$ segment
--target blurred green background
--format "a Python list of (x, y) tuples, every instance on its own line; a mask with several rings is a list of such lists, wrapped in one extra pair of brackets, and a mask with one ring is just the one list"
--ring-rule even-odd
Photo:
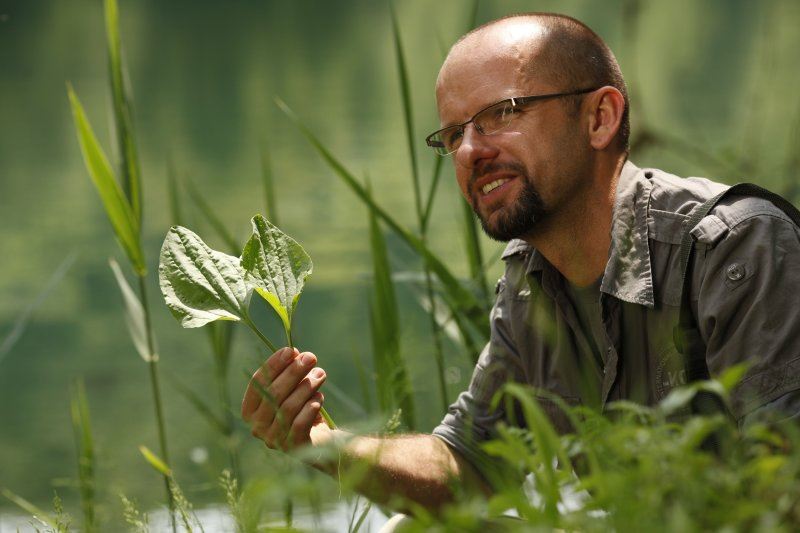
[[(304, 245), (316, 264), (298, 311), (295, 338), (301, 347), (315, 352), (340, 394), (329, 390), (325, 402), (340, 424), (364, 418), (353, 354), (370, 363), (366, 284), (371, 271), (366, 209), (324, 164), (272, 101), (279, 95), (356, 176), (370, 175), (377, 200), (409, 227), (414, 227), (412, 189), (388, 6), (385, 1), (120, 1), (120, 26), (133, 97), (135, 126), (143, 172), (145, 239), (162, 370), (213, 401), (212, 357), (204, 334), (180, 328), (162, 303), (154, 278), (158, 250), (169, 225), (166, 172), (171, 159), (180, 178), (194, 182), (242, 243), (249, 232), (249, 217), (263, 210), (259, 152), (264, 141), (270, 146), (281, 227)], [(137, 498), (145, 509), (161, 504), (162, 480), (140, 459), (138, 444), (157, 448), (147, 370), (129, 340), (122, 314), (122, 302), (107, 262), (109, 256), (124, 259), (83, 165), (67, 102), (65, 82), (72, 82), (107, 152), (113, 153), (108, 131), (110, 105), (102, 3), (98, 1), (3, 0), (0, 5), (0, 347), (0, 468), (0, 484), (47, 508), (56, 488), (72, 512), (76, 503), (74, 446), (69, 417), (68, 383), (78, 376), (86, 381), (99, 457), (98, 478), (102, 498), (115, 504), (118, 491)], [(800, 4), (795, 1), (495, 1), (479, 3), (478, 23), (521, 10), (557, 11), (578, 17), (598, 32), (615, 51), (630, 85), (633, 112), (634, 162), (686, 175), (704, 175), (726, 182), (755, 181), (798, 200), (797, 164), (800, 150), (799, 50)], [(425, 151), (424, 136), (438, 127), (432, 86), (446, 49), (467, 27), (472, 2), (457, 0), (397, 0), (396, 7), (411, 79), (422, 174), (429, 177), (435, 156)], [(214, 480), (227, 461), (217, 435), (165, 379), (163, 388), (173, 465), (191, 500), (219, 501)], [(403, 344), (419, 406), (438, 405), (427, 317), (417, 301), (414, 275), (399, 281)], [(451, 168), (446, 167), (431, 223), (430, 243), (459, 275), (466, 275), (458, 199)], [(230, 385), (236, 407), (248, 375), (265, 354), (246, 332), (236, 335)], [(468, 358), (455, 344), (445, 348), (451, 398), (466, 386), (470, 373)], [(243, 430), (243, 465), (249, 474), (266, 471), (263, 448)], [(71, 256), (71, 267), (18, 331), (14, 327), (60, 265)], [(400, 272), (417, 272), (421, 266), (411, 253), (389, 234), (393, 264)], [(192, 227), (213, 246), (223, 248), (198, 212), (186, 209)], [(437, 408), (418, 408), (419, 425), (426, 431), (443, 415)], [(502, 245), (484, 239), (484, 256), (495, 259)], [(265, 312), (260, 316), (277, 342), (282, 336)], [(0, 514), (12, 504), (0, 499)]]

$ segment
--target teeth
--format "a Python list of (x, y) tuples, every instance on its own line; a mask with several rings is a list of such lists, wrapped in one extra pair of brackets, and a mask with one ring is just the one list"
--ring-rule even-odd
[(509, 181), (509, 178), (502, 178), (504, 179), (499, 179), (487, 184), (482, 187), (483, 194), (487, 194), (505, 182)]

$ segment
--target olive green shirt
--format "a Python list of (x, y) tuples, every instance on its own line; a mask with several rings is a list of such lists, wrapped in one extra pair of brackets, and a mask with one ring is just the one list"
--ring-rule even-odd
[[(588, 371), (586, 332), (569, 297), (565, 278), (540, 254), (522, 240), (511, 240), (503, 253), (505, 272), (496, 286), (497, 299), (490, 314), (491, 338), (480, 355), (468, 389), (460, 394), (434, 433), (478, 467), (485, 458), (477, 444), (493, 437), (496, 421), (507, 418), (502, 405), (494, 411), (489, 407), (494, 394), (506, 382), (515, 381), (554, 393), (570, 404), (602, 405), (623, 399), (653, 406), (674, 388), (686, 383), (685, 362), (674, 346), (672, 332), (678, 317), (682, 284), (678, 258), (682, 231), (691, 209), (728, 187), (702, 178), (681, 178), (656, 169), (640, 169), (628, 161), (619, 176), (613, 212), (609, 258), (600, 284), (597, 310), (603, 329), (598, 347), (603, 348), (596, 372)], [(731, 394), (733, 414), (738, 421), (769, 404), (779, 405), (790, 415), (800, 412), (800, 359), (800, 230), (773, 203), (757, 198), (734, 196), (724, 200), (690, 231), (696, 240), (691, 286), (692, 311), (706, 346), (706, 361), (712, 377), (718, 376), (728, 367), (746, 361), (750, 366)], [(539, 402), (560, 432), (570, 431), (568, 421), (551, 399), (542, 397)]]

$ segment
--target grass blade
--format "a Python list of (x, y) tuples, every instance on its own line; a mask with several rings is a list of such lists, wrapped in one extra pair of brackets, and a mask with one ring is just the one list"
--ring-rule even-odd
[(423, 211), (418, 171), (417, 155), (415, 146), (414, 137), (413, 111), (410, 90), (410, 86), (405, 58), (402, 47), (401, 39), (396, 15), (393, 3), (390, 2), (390, 11), (398, 74), (401, 91), (403, 112), (412, 173), (413, 186), (415, 206), (418, 219), (421, 220)]
[(473, 211), (467, 201), (462, 198), (460, 201), (462, 207), (463, 223), (463, 229), (470, 276), (475, 282), (484, 301), (488, 304), (491, 302), (491, 295), (489, 289), (483, 262), (484, 262), (479, 239), (479, 232), (477, 228), (477, 221)]
[(369, 376), (363, 360), (362, 359), (361, 350), (354, 347), (352, 347), (351, 352), (356, 370), (362, 397), (362, 404), (365, 413), (373, 413), (372, 397), (370, 391), (371, 389)]
[(261, 156), (261, 172), (264, 196), (265, 217), (276, 226), (280, 226), (278, 216), (275, 199), (273, 172), (272, 172), (270, 152), (266, 142), (262, 142), (260, 154)]
[(136, 147), (133, 136), (132, 113), (127, 93), (128, 81), (122, 58), (118, 8), (116, 0), (105, 0), (105, 12), (109, 59), (109, 69), (113, 100), (115, 131), (119, 149), (121, 183), (137, 223), (141, 225), (142, 214), (141, 203), (141, 187), (140, 172)]
[(197, 188), (191, 181), (187, 180), (185, 184), (190, 197), (195, 205), (199, 208), (204, 217), (227, 247), (231, 255), (237, 256), (241, 254), (241, 248), (236, 240), (226, 227), (220, 218), (216, 215)]
[(166, 477), (171, 479), (172, 473), (166, 463), (153, 453), (150, 449), (143, 445), (139, 445), (139, 450), (146, 461), (157, 471)]
[(282, 100), (277, 99), (276, 103), (298, 128), (331, 168), (375, 214), (381, 220), (419, 255), (423, 257), (432, 271), (438, 277), (442, 284), (448, 305), (455, 312), (462, 313), (487, 340), (489, 333), (488, 322), (486, 318), (488, 311), (470, 291), (461, 284), (437, 256), (433, 254), (419, 238), (401, 226), (394, 218), (372, 199), (363, 186), (321, 143)]
[(422, 217), (421, 230), (422, 233), (427, 233), (427, 230), (430, 219), (432, 208), (442, 173), (441, 171), (443, 166), (444, 158), (436, 154), (434, 162), (434, 168), (425, 206)]
[(62, 531), (60, 524), (51, 516), (27, 500), (16, 494), (6, 488), (2, 488), (0, 491), (1, 494), (13, 503), (28, 513), (34, 518), (44, 525), (53, 529), (53, 531)]
[(116, 180), (114, 174), (106, 156), (99, 144), (80, 102), (72, 87), (68, 84), (68, 93), (71, 105), (76, 130), (85, 164), (95, 187), (101, 199), (118, 241), (128, 257), (137, 274), (142, 275), (146, 274), (146, 267), (140, 241), (140, 228), (138, 218), (134, 214), (119, 184)]
[(54, 289), (63, 278), (71, 267), (76, 258), (76, 252), (71, 252), (59, 265), (43, 288), (32, 302), (30, 302), (18, 316), (11, 330), (0, 343), (0, 363), (5, 358), (22, 335), (26, 328), (34, 312), (43, 304)]
[(397, 301), (385, 240), (374, 211), (369, 210), (370, 243), (373, 263), (373, 293), (371, 301), (371, 327), (377, 380), (376, 386), (380, 409), (386, 414), (391, 414), (397, 407), (401, 408), (403, 421), (409, 429), (415, 430), (413, 393), (405, 363), (400, 352), (400, 325)]
[(94, 444), (91, 429), (89, 408), (83, 381), (78, 379), (73, 385), (71, 391), (70, 408), (73, 428), (78, 462), (78, 476), (81, 505), (84, 517), (83, 531), (90, 532), (97, 530), (95, 511), (95, 463)]
[(137, 351), (144, 361), (148, 362), (157, 357), (154, 349), (152, 354), (148, 342), (144, 310), (138, 298), (128, 283), (117, 262), (113, 259), (109, 259), (109, 263), (118, 285), (123, 298), (126, 322), (130, 336)]

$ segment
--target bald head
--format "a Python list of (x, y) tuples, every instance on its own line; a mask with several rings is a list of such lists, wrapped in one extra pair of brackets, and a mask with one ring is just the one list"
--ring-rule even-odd
[[(616, 141), (621, 149), (627, 151), (630, 133), (627, 89), (616, 58), (601, 38), (587, 26), (576, 19), (563, 15), (546, 13), (529, 13), (509, 16), (489, 22), (476, 28), (463, 36), (452, 47), (441, 69), (437, 83), (437, 95), (442, 91), (451, 73), (467, 67), (474, 69), (481, 64), (499, 56), (508, 57), (521, 78), (547, 85), (555, 92), (564, 92), (593, 87), (612, 86), (619, 90), (624, 98), (624, 110)], [(581, 100), (575, 100), (574, 105), (579, 106)]]

